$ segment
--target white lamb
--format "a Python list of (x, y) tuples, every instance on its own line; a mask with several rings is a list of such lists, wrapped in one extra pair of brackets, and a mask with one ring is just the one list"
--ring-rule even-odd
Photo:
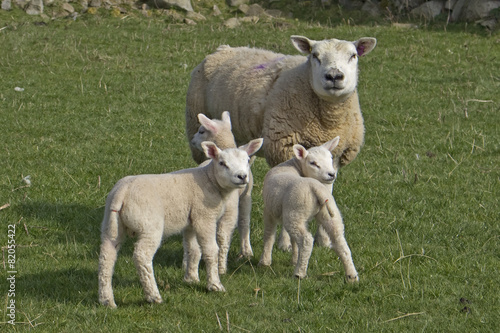
[[(190, 142), (191, 146), (203, 151), (201, 143), (205, 141), (210, 141), (215, 143), (220, 149), (232, 148), (237, 147), (231, 129), (230, 113), (226, 111), (222, 113), (222, 120), (215, 119), (211, 120), (202, 114), (198, 114), (198, 120), (201, 125), (198, 131)], [(250, 169), (248, 182), (245, 188), (239, 189), (238, 216), (238, 229), (240, 236), (240, 255), (244, 257), (252, 257), (253, 253), (250, 240), (250, 226), (252, 199), (251, 195), (253, 187), (253, 176)], [(255, 158), (253, 156), (251, 160)]]
[(227, 234), (232, 233), (236, 220), (236, 208), (225, 204), (238, 202), (234, 199), (238, 189), (247, 185), (249, 170), (249, 156), (256, 152), (262, 145), (262, 138), (251, 141), (244, 147), (221, 150), (212, 142), (202, 143), (206, 156), (213, 161), (203, 167), (182, 170), (168, 174), (128, 176), (118, 181), (108, 196), (102, 226), (98, 279), (99, 285), (99, 300), (101, 304), (116, 308), (113, 295), (111, 279), (118, 252), (126, 233), (137, 237), (133, 258), (145, 293), (145, 297), (148, 302), (162, 303), (162, 299), (155, 281), (152, 260), (163, 239), (173, 234), (184, 232), (184, 238), (190, 253), (187, 270), (184, 279), (189, 282), (198, 280), (198, 264), (201, 254), (206, 264), (208, 285), (207, 289), (213, 291), (225, 291), (218, 274), (219, 249), (216, 238), (216, 231), (228, 227)]
[[(307, 148), (318, 146), (333, 137), (340, 136), (341, 140), (333, 154), (340, 167), (347, 165), (357, 156), (364, 139), (364, 126), (357, 93), (358, 69), (358, 57), (368, 54), (376, 46), (376, 39), (365, 37), (353, 42), (334, 39), (316, 41), (300, 36), (291, 36), (291, 40), (296, 49), (307, 56), (290, 56), (256, 48), (220, 46), (215, 53), (207, 56), (192, 72), (186, 100), (186, 133), (189, 141), (199, 128), (197, 114), (202, 113), (212, 118), (220, 118), (222, 110), (230, 110), (234, 136), (238, 144), (259, 137), (264, 138), (264, 143), (259, 155), (264, 156), (271, 167), (288, 160), (293, 157), (293, 144), (300, 144)], [(205, 158), (197, 149), (192, 148), (193, 157), (199, 164)]]
[(330, 152), (339, 143), (339, 137), (336, 138), (318, 147), (314, 147), (307, 150), (302, 145), (293, 145), (295, 157), (271, 169), (266, 175), (263, 188), (264, 210), (264, 248), (259, 264), (266, 266), (271, 265), (272, 257), (272, 250), (275, 238), (277, 224), (280, 220), (292, 239), (292, 262), (295, 266), (294, 275), (299, 278), (304, 278), (307, 273), (307, 268), (313, 245), (313, 238), (308, 229), (308, 223), (314, 218), (325, 230), (331, 239), (335, 251), (343, 264), (346, 276), (348, 282), (358, 281), (358, 275), (352, 260), (351, 253), (344, 236), (344, 227), (341, 216), (331, 192), (325, 183), (333, 183), (337, 172), (332, 166), (332, 156)]

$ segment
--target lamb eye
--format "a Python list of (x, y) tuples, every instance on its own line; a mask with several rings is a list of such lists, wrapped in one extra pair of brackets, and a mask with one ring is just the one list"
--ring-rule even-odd
[(200, 128), (198, 132), (200, 134), (204, 134), (205, 133), (205, 129), (204, 128)]
[(350, 58), (349, 61), (355, 60), (357, 58), (357, 54), (353, 54)]
[(225, 162), (224, 161), (220, 161), (219, 164), (221, 166), (225, 168), (228, 168)]
[(313, 60), (314, 59), (321, 63), (321, 61), (319, 59), (319, 54), (316, 52), (312, 53)]
[(314, 162), (310, 162), (310, 165), (314, 167), (319, 168), (319, 166), (316, 162), (312, 161)]

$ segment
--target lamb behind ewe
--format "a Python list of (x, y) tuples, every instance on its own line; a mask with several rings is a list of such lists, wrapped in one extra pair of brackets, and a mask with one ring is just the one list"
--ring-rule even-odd
[[(222, 112), (222, 120), (210, 119), (199, 113), (198, 118), (201, 125), (198, 131), (193, 137), (190, 143), (192, 147), (196, 147), (198, 150), (203, 151), (201, 143), (205, 141), (210, 141), (215, 143), (220, 149), (232, 148), (237, 147), (231, 129), (231, 121), (229, 111)], [(243, 257), (252, 257), (253, 253), (250, 240), (250, 226), (252, 199), (251, 195), (253, 187), (253, 176), (250, 169), (248, 182), (245, 188), (239, 189), (238, 210), (238, 220), (237, 224), (240, 237), (240, 255)], [(225, 269), (219, 265), (219, 273), (222, 274), (221, 267), (224, 272)], [(251, 163), (255, 157), (252, 156)]]
[(331, 155), (330, 151), (338, 144), (338, 137), (320, 146), (311, 148), (307, 151), (302, 145), (293, 145), (295, 157), (271, 169), (266, 175), (263, 186), (264, 212), (264, 248), (259, 264), (266, 266), (271, 265), (272, 257), (272, 250), (275, 238), (277, 223), (281, 221), (284, 227), (289, 234), (292, 242), (292, 262), (295, 266), (294, 275), (299, 278), (304, 278), (307, 273), (307, 268), (313, 247), (313, 238), (308, 229), (308, 223), (314, 218), (325, 230), (331, 239), (333, 248), (343, 264), (348, 282), (358, 281), (358, 275), (352, 260), (351, 253), (344, 236), (344, 227), (341, 216), (330, 190), (324, 183), (333, 183), (337, 172), (332, 168)]
[[(192, 239), (197, 238), (196, 246), (200, 248), (207, 268), (208, 291), (224, 291), (218, 272), (218, 264), (219, 250), (216, 238), (216, 229), (225, 226), (234, 229), (236, 218), (236, 209), (226, 206), (226, 202), (238, 202), (232, 200), (238, 189), (247, 185), (249, 170), (249, 156), (256, 152), (262, 145), (262, 139), (251, 140), (245, 147), (221, 150), (212, 142), (202, 142), (205, 155), (213, 161), (203, 167), (182, 170), (168, 174), (128, 176), (118, 181), (108, 196), (102, 226), (98, 279), (99, 285), (99, 300), (101, 304), (116, 308), (111, 284), (113, 271), (118, 251), (127, 234), (137, 237), (134, 250), (133, 258), (148, 302), (162, 303), (162, 299), (155, 281), (152, 260), (164, 237), (183, 232), (188, 244), (193, 244)], [(189, 282), (195, 280), (198, 274), (198, 265), (199, 259), (192, 255), (184, 279)], [(192, 250), (200, 252), (199, 248)]]
[[(220, 46), (215, 53), (207, 56), (192, 72), (186, 100), (186, 133), (189, 141), (198, 130), (197, 114), (202, 113), (211, 118), (220, 118), (222, 110), (230, 110), (234, 136), (237, 143), (260, 137), (264, 138), (264, 143), (259, 155), (265, 157), (268, 164), (272, 167), (293, 157), (293, 144), (300, 144), (307, 148), (318, 146), (333, 137), (340, 136), (341, 141), (333, 153), (339, 168), (348, 164), (358, 155), (364, 139), (364, 126), (357, 93), (358, 69), (358, 57), (368, 54), (376, 46), (376, 39), (365, 37), (353, 42), (334, 39), (316, 41), (300, 36), (291, 36), (291, 40), (296, 49), (307, 56), (290, 56), (256, 48)], [(198, 150), (192, 147), (193, 158), (199, 163), (205, 158)]]

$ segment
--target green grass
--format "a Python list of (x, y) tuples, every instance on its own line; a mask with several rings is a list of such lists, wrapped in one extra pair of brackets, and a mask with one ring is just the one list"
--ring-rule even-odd
[[(0, 13), (0, 46), (0, 137), (2, 144), (0, 164), (0, 205), (11, 204), (0, 212), (0, 241), (7, 261), (8, 225), (16, 224), (16, 326), (7, 325), (7, 267), (1, 271), (0, 293), (5, 296), (0, 309), (1, 328), (9, 331), (72, 332), (80, 331), (237, 332), (494, 332), (498, 328), (500, 301), (499, 199), (500, 195), (500, 134), (499, 130), (500, 50), (499, 35), (488, 36), (468, 25), (445, 30), (436, 26), (414, 30), (401, 30), (385, 26), (320, 25), (306, 21), (290, 21), (286, 24), (262, 23), (227, 31), (216, 18), (195, 26), (172, 24), (162, 18), (113, 18), (100, 14), (72, 20), (56, 20), (44, 25), (33, 24), (39, 19)], [(253, 167), (256, 184), (252, 217), (252, 240), (255, 256), (250, 262), (237, 261), (238, 233), (233, 237), (228, 275), (221, 277), (227, 293), (206, 293), (203, 265), (200, 285), (183, 284), (181, 237), (169, 238), (155, 256), (155, 272), (165, 303), (157, 306), (145, 303), (132, 259), (132, 241), (121, 250), (113, 282), (118, 309), (110, 310), (97, 303), (97, 263), (101, 222), (106, 195), (118, 179), (129, 174), (168, 172), (193, 166), (184, 132), (184, 105), (190, 70), (220, 44), (255, 46), (295, 54), (288, 36), (298, 33), (316, 39), (331, 37), (353, 40), (365, 35), (378, 38), (378, 47), (360, 62), (360, 97), (366, 125), (365, 145), (357, 159), (342, 171), (333, 191), (346, 223), (346, 237), (361, 277), (358, 285), (345, 285), (342, 266), (331, 250), (314, 248), (307, 279), (300, 281), (293, 278), (289, 254), (274, 250), (272, 269), (256, 267), (262, 246), (262, 181), (268, 168), (260, 158)], [(31, 186), (25, 188), (21, 178), (31, 176)]]

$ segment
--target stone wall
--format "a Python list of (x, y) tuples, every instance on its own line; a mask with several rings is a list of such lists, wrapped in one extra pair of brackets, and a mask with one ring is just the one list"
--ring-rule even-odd
[[(340, 6), (347, 10), (360, 10), (372, 16), (381, 16), (389, 14), (394, 17), (405, 16), (410, 16), (416, 19), (432, 20), (440, 15), (446, 15), (449, 22), (463, 21), (476, 22), (492, 30), (497, 25), (500, 9), (500, 0), (315, 0), (326, 10), (332, 6)], [(165, 15), (169, 15), (175, 20), (180, 20), (187, 24), (192, 24), (205, 19), (202, 15), (194, 12), (191, 0), (61, 0), (1, 0), (1, 10), (10, 10), (15, 7), (22, 8), (28, 15), (39, 15), (50, 18), (69, 16), (76, 17), (87, 12), (91, 14), (96, 12), (98, 8), (107, 8), (117, 15), (125, 14), (130, 10), (139, 10), (146, 16), (151, 15), (150, 9), (165, 9)], [(246, 16), (242, 18), (231, 18), (226, 21), (226, 25), (234, 27), (245, 21), (255, 22), (263, 18), (288, 17), (292, 14), (282, 12), (276, 9), (265, 9), (267, 2), (271, 4), (272, 0), (255, 1), (249, 0), (225, 0), (225, 5), (237, 9)], [(213, 5), (211, 14), (217, 16), (223, 15), (217, 5)], [(497, 15), (492, 14), (496, 11)]]

